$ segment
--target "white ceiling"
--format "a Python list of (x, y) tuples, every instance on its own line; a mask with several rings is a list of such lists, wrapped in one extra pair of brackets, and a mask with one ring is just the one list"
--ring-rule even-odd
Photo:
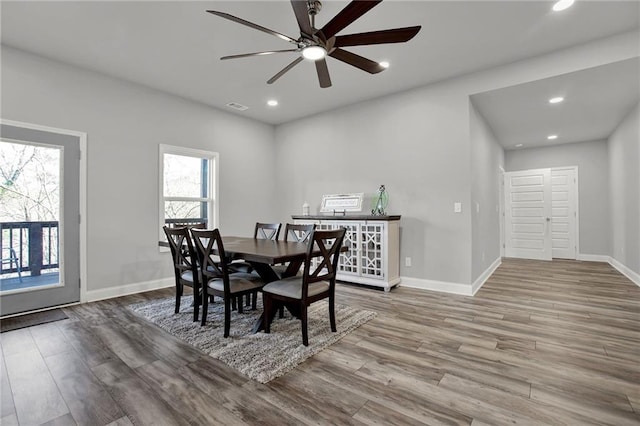
[[(474, 104), (490, 125), (496, 137), (505, 149), (526, 148), (546, 146), (554, 144), (606, 139), (640, 100), (640, 57), (514, 86), (474, 95), (471, 97)], [(563, 102), (555, 104), (547, 102), (554, 97), (565, 97)], [(546, 138), (550, 135), (558, 135), (557, 139), (551, 141)]]
[[(311, 63), (303, 62), (271, 86), (265, 82), (294, 58), (296, 53), (223, 61), (218, 58), (225, 55), (276, 49), (289, 49), (291, 45), (277, 38), (207, 13), (206, 8), (223, 11), (296, 38), (299, 32), (289, 1), (161, 1), (113, 2), (3, 1), (1, 5), (1, 37), (4, 44), (47, 57), (111, 75), (233, 112), (224, 105), (233, 101), (250, 107), (239, 114), (269, 123), (278, 124), (323, 111), (549, 52), (639, 28), (639, 1), (577, 1), (573, 7), (561, 13), (551, 12), (552, 1), (406, 1), (386, 0), (339, 34), (344, 34), (422, 24), (422, 31), (409, 43), (358, 47), (347, 49), (377, 61), (388, 60), (392, 66), (380, 74), (370, 75), (330, 58), (328, 63), (334, 87), (319, 89), (315, 68)], [(348, 1), (325, 1), (315, 27), (320, 27), (346, 5)], [(510, 108), (505, 103), (512, 95), (498, 93), (494, 103)], [(267, 107), (266, 101), (273, 98), (280, 102), (279, 107)]]

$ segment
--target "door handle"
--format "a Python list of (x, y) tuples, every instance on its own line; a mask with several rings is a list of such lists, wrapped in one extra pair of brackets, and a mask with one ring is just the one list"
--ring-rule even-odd
[(551, 219), (552, 218), (546, 217), (545, 220), (545, 233), (543, 234), (547, 235), (548, 229), (548, 224), (550, 223)]

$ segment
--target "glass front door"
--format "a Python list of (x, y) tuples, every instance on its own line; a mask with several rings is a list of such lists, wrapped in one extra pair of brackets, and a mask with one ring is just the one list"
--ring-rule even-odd
[(80, 290), (79, 269), (79, 159), (80, 149), (78, 136), (56, 133), (3, 124), (0, 142), (0, 314), (4, 316), (79, 301)]

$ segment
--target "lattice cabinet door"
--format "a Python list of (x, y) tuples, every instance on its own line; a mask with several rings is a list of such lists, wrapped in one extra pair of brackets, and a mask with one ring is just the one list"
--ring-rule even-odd
[(360, 234), (361, 241), (360, 250), (360, 255), (361, 275), (372, 278), (381, 279), (385, 278), (385, 236), (385, 223), (372, 223), (368, 222), (361, 225)]
[(359, 275), (359, 258), (358, 251), (359, 243), (358, 238), (360, 225), (357, 223), (347, 223), (344, 221), (339, 222), (322, 222), (316, 226), (316, 229), (325, 230), (334, 230), (342, 227), (346, 229), (345, 235), (342, 246), (347, 247), (347, 251), (341, 253), (338, 265), (338, 273), (342, 274)]

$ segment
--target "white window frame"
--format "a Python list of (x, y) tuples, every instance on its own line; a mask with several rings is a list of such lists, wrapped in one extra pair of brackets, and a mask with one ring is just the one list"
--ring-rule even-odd
[[(164, 144), (159, 144), (159, 235), (160, 241), (166, 240), (162, 229), (165, 224), (165, 215), (164, 210), (166, 201), (199, 201), (208, 203), (207, 215), (208, 225), (209, 229), (218, 228), (219, 208), (217, 201), (219, 192), (219, 153), (203, 150)], [(209, 179), (208, 186), (210, 189), (209, 196), (205, 198), (193, 197), (164, 197), (164, 155), (168, 154), (192, 157), (209, 160)], [(161, 247), (161, 252), (169, 250)]]

